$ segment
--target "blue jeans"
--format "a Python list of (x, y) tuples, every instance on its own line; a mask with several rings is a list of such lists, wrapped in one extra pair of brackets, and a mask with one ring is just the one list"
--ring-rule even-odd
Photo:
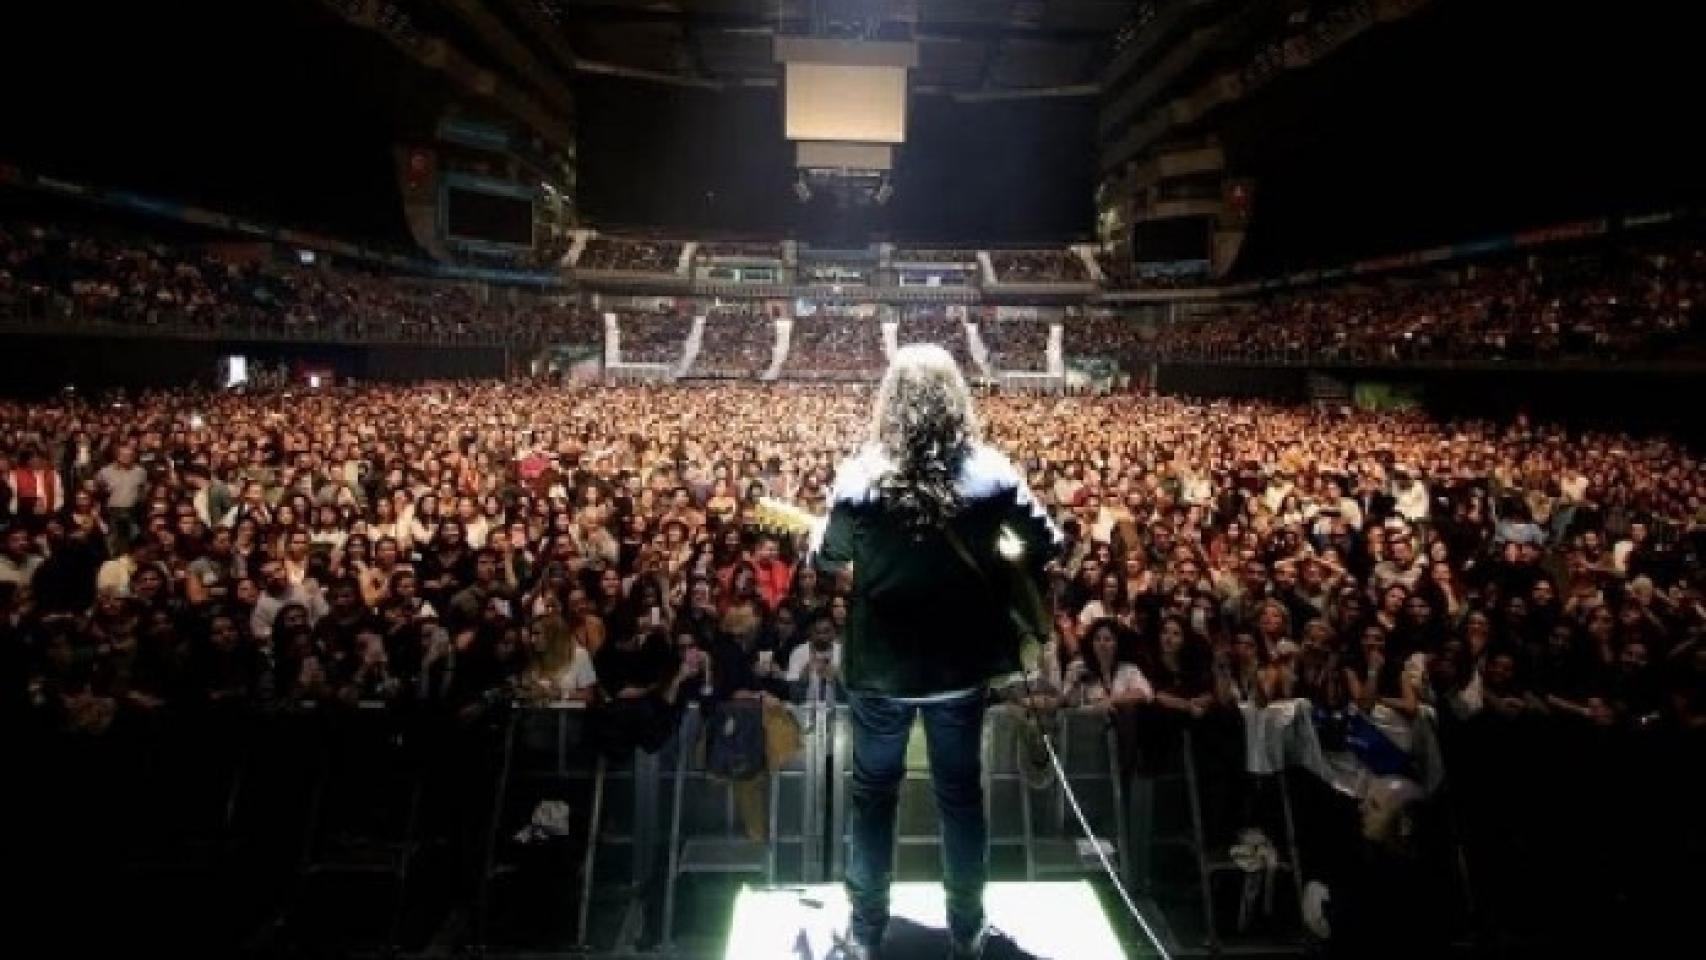
[(866, 943), (878, 943), (889, 918), (889, 895), (893, 872), (896, 805), (904, 768), (905, 753), (915, 713), (923, 714), (932, 782), (942, 829), (943, 873), (950, 930), (957, 938), (970, 939), (984, 924), (982, 897), (987, 875), (987, 829), (981, 778), (981, 733), (985, 706), (982, 692), (951, 700), (920, 704), (849, 691), (853, 774), (849, 795), (851, 844), (845, 882), (852, 909), (852, 935)]

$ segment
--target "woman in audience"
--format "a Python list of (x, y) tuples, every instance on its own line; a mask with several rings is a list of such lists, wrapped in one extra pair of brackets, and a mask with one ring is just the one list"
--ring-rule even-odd
[(1135, 643), (1129, 630), (1112, 617), (1103, 617), (1091, 623), (1086, 631), (1083, 646), (1089, 655), (1074, 658), (1063, 671), (1061, 694), (1064, 703), (1071, 706), (1097, 706), (1110, 709), (1123, 705), (1145, 703), (1153, 698), (1154, 692), (1136, 661)]
[(803, 562), (796, 568), (791, 580), (790, 593), (785, 605), (794, 612), (796, 620), (803, 621), (827, 610), (829, 603), (829, 595), (820, 589), (820, 574), (813, 565)]
[(1125, 584), (1118, 574), (1110, 572), (1101, 576), (1098, 594), (1084, 605), (1078, 616), (1081, 631), (1087, 639), (1096, 623), (1104, 619), (1113, 620), (1127, 629), (1135, 628), (1135, 618), (1132, 606), (1124, 591)]
[(597, 679), (593, 663), (594, 654), (579, 642), (576, 628), (561, 615), (545, 615), (532, 623), (530, 636), (535, 658), (530, 673), (532, 681), (543, 695), (551, 698), (570, 701), (589, 701), (596, 695)]
[(473, 555), (466, 542), (462, 525), (456, 519), (446, 519), (438, 524), (436, 531), (429, 542), (417, 569), (422, 596), (437, 609), (442, 611), (450, 609), (450, 597), (473, 581)]
[(1214, 680), (1212, 670), (1212, 653), (1205, 638), (1192, 630), (1185, 619), (1176, 615), (1166, 615), (1162, 619), (1157, 638), (1151, 645), (1144, 672), (1151, 682), (1154, 692), (1153, 702), (1161, 709), (1189, 717), (1201, 718), (1214, 703)]

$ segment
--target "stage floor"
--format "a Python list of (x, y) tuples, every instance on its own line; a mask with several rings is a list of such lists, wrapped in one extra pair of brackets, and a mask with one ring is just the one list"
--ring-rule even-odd
[[(985, 960), (1124, 960), (1126, 956), (1090, 883), (1079, 882), (995, 882), (986, 887), (985, 908), (990, 923), (1012, 941), (990, 944)], [(724, 960), (833, 960), (841, 955), (834, 942), (847, 928), (850, 907), (840, 884), (764, 888), (746, 887), (737, 896)], [(895, 883), (891, 901), (892, 921), (883, 945), (882, 960), (941, 960), (947, 950), (944, 894), (939, 883)]]

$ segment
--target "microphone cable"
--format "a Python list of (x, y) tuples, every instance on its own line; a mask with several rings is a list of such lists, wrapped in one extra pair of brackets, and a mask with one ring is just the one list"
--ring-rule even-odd
[[(1022, 669), (1018, 675), (1026, 693), (1022, 706), (1043, 745), (1062, 790), (1084, 835), (1095, 851), (1103, 872), (1127, 911), (1137, 924), (1162, 960), (1172, 960), (1171, 954), (1137, 905), (1113, 866), (1103, 847), (1103, 842), (1097, 838), (1068, 778), (1064, 766), (1042, 721), (1039, 710), (1034, 706), (1036, 695), (1030, 681), (1029, 672)], [(1116, 764), (1113, 775), (1122, 776)], [(1021, 781), (1021, 788), (1029, 789), (1028, 785)]]

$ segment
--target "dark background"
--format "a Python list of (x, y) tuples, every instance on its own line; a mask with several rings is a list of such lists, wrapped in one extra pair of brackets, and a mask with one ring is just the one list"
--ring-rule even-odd
[[(1701, 199), (1706, 156), (1696, 132), (1699, 38), (1686, 5), (1640, 0), (1608, 6), (1512, 0), (1437, 0), (1427, 13), (1358, 38), (1322, 66), (1285, 75), (1223, 118), (1231, 174), (1255, 177), (1254, 219), (1239, 270), (1249, 275), (1333, 262), (1593, 214)], [(414, 67), (377, 37), (349, 27), (309, 0), (180, 0), (169, 5), (74, 2), (15, 4), (0, 16), (0, 160), (105, 185), (131, 188), (386, 245), (408, 246), (389, 150), (395, 141), (428, 132), (451, 96), (440, 77)], [(971, 104), (914, 96), (892, 202), (885, 208), (842, 210), (828, 197), (803, 206), (795, 200), (777, 90), (714, 93), (587, 75), (572, 82), (579, 109), (580, 207), (597, 226), (664, 226), (856, 243), (884, 235), (901, 240), (1007, 244), (1087, 237), (1092, 231), (1094, 101), (1088, 98)]]
[(793, 195), (792, 146), (784, 140), (780, 89), (719, 92), (589, 76), (577, 84), (580, 207), (595, 222), (618, 225), (666, 224), (735, 233), (788, 233), (811, 240), (862, 242), (874, 235), (916, 241), (979, 243), (1056, 241), (1083, 238), (1093, 232), (1092, 136), (1096, 104), (1092, 98), (1014, 101), (966, 104), (941, 96), (913, 96), (908, 106), (908, 141), (899, 149), (893, 199), (885, 206), (843, 207), (821, 192), (804, 205)]
[(1580, 217), (1706, 200), (1706, 139), (1698, 134), (1701, 36), (1690, 5), (1641, 0), (1611, 4), (1540, 3), (1535, 0), (1437, 0), (1417, 17), (1365, 33), (1317, 67), (1282, 76), (1226, 119), (1231, 172), (1256, 177), (1253, 218), (1238, 272), (1256, 274), (1340, 263), (1371, 254), (1399, 252)]
[(453, 188), (447, 190), (446, 224), (450, 235), (499, 243), (529, 246), (533, 243), (533, 225), (532, 204), (527, 200), (469, 189)]
[(1138, 223), (1132, 229), (1132, 247), (1136, 261), (1160, 261), (1203, 260), (1212, 240), (1213, 225), (1211, 217), (1192, 216)]
[(349, 28), (317, 3), (300, 0), (174, 0), (170, 3), (63, 2), (11, 4), (0, 17), (0, 160), (90, 183), (200, 202), (213, 208), (398, 247), (412, 247), (402, 215), (390, 149), (398, 132), (431, 128), (444, 104), (445, 86), (437, 75), (410, 67), (395, 50), (373, 34)]

